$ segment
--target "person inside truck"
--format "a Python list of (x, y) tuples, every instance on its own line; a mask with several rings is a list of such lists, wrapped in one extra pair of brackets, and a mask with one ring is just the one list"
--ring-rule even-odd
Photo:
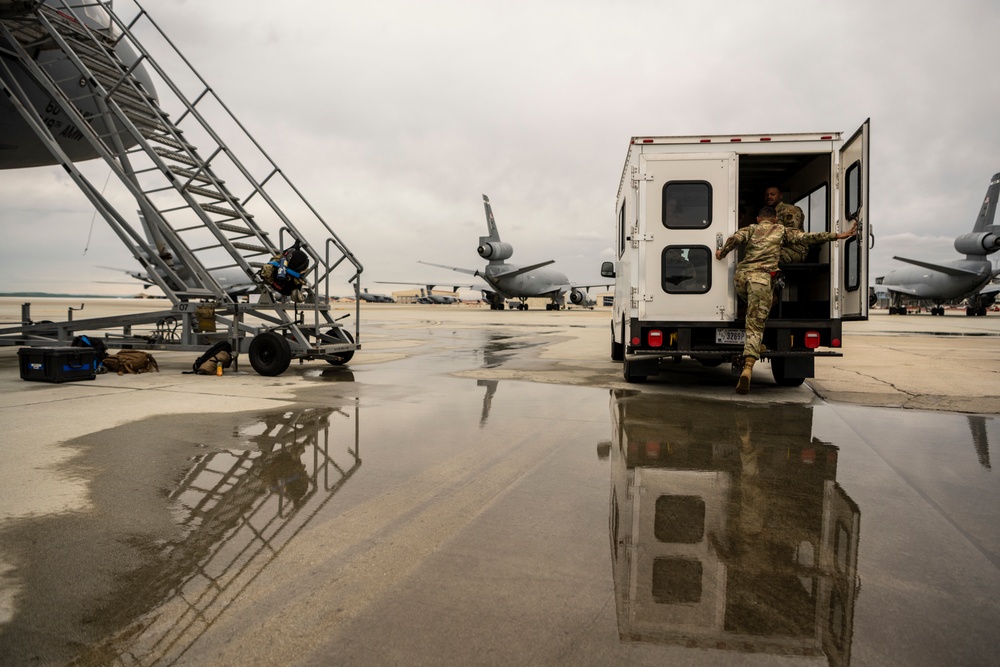
[(681, 226), (683, 222), (682, 207), (678, 201), (672, 197), (666, 200), (665, 209), (664, 222), (667, 227), (674, 227)]
[[(765, 205), (773, 207), (776, 212), (778, 222), (786, 227), (804, 231), (804, 214), (801, 208), (783, 201), (783, 194), (779, 187), (773, 185), (765, 189), (764, 197)], [(784, 246), (781, 251), (780, 263), (804, 262), (809, 248), (807, 244), (797, 243)]]
[(736, 393), (748, 394), (754, 364), (760, 357), (763, 333), (773, 303), (773, 280), (777, 274), (782, 249), (792, 244), (808, 245), (846, 239), (855, 235), (857, 231), (856, 220), (848, 231), (843, 233), (825, 232), (806, 233), (798, 229), (786, 227), (778, 222), (775, 207), (763, 206), (758, 213), (756, 223), (738, 230), (715, 253), (716, 259), (721, 260), (737, 246), (745, 246), (743, 259), (737, 265), (734, 281), (738, 296), (747, 302), (745, 321), (745, 342), (743, 354), (744, 366), (736, 387)]

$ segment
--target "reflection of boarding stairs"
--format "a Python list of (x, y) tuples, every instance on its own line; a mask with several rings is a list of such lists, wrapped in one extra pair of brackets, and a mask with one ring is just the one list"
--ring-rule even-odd
[[(358, 347), (357, 316), (353, 336), (329, 315), (330, 281), (344, 278), (358, 294), (361, 264), (136, 1), (134, 18), (126, 22), (108, 4), (75, 0), (47, 0), (47, 4), (0, 0), (0, 38), (4, 43), (0, 83), (4, 92), (40, 141), (80, 187), (142, 267), (141, 280), (158, 286), (173, 304), (170, 315), (182, 323), (175, 341), (154, 337), (127, 340), (131, 325), (160, 321), (165, 314), (119, 322), (127, 330), (123, 346), (163, 349), (169, 346), (197, 349), (222, 337), (195, 317), (195, 305), (209, 306), (239, 352), (248, 352), (255, 369), (270, 376), (282, 373), (292, 358), (319, 358), (343, 364)], [(310, 257), (303, 285), (292, 294), (260, 275), (260, 269), (294, 244)], [(87, 330), (88, 320), (39, 326), (29, 322), (17, 334), (0, 328), (0, 344), (67, 344), (75, 331)], [(110, 181), (121, 196), (114, 198), (89, 179), (73, 161), (79, 155), (100, 157), (110, 170)], [(176, 68), (172, 79), (161, 62)], [(237, 158), (233, 145), (244, 151)]]
[[(166, 543), (107, 600), (101, 616), (121, 619), (107, 637), (78, 657), (74, 664), (93, 664), (93, 656), (100, 656), (102, 664), (113, 656), (113, 664), (132, 665), (175, 664), (185, 653), (273, 563), (278, 563), (286, 546), (303, 531), (360, 467), (358, 405), (339, 408), (311, 408), (264, 415), (248, 428), (261, 432), (246, 439), (257, 447), (214, 452), (198, 459), (169, 497), (183, 536)], [(331, 429), (331, 418), (350, 422)]]

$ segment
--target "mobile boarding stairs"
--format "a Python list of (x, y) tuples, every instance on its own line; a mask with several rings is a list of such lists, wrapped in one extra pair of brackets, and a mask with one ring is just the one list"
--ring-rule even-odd
[[(75, 0), (0, 0), (0, 87), (29, 128), (86, 195), (142, 267), (140, 279), (163, 290), (172, 309), (126, 316), (73, 320), (71, 311), (64, 322), (32, 322), (27, 304), (22, 307), (22, 322), (16, 326), (0, 326), (0, 345), (39, 346), (68, 345), (78, 333), (103, 336), (109, 348), (200, 351), (221, 340), (230, 340), (235, 351), (246, 353), (258, 374), (283, 374), (292, 359), (322, 359), (334, 364), (346, 363), (360, 347), (359, 314), (361, 264), (137, 2), (106, 2)], [(308, 255), (310, 264), (294, 297), (285, 295), (260, 270), (294, 244)], [(355, 304), (353, 334), (330, 314), (330, 282), (352, 284)], [(75, 161), (99, 157), (111, 172), (104, 187)], [(130, 20), (123, 20), (123, 4), (135, 11)], [(172, 77), (160, 63), (171, 64)]]

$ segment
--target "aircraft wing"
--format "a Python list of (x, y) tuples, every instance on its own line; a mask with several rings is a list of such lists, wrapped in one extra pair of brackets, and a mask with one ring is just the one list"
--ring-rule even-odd
[(514, 270), (502, 273), (498, 273), (494, 275), (494, 278), (507, 278), (517, 276), (548, 265), (554, 263), (555, 260), (547, 260), (547, 261), (532, 265), (518, 268)]
[(477, 270), (467, 269), (463, 268), (450, 266), (431, 263), (418, 260), (418, 264), (419, 263), (440, 268), (443, 268), (475, 276), (479, 276), (482, 274)]
[(443, 283), (439, 281), (374, 281), (376, 284), (382, 284), (411, 285), (417, 287), (423, 287), (432, 290), (441, 287), (451, 288), (451, 292), (457, 292), (459, 288), (472, 289), (478, 289), (479, 286), (468, 284)]
[[(896, 256), (893, 259), (948, 275), (957, 277), (970, 275), (974, 276), (979, 274), (977, 272), (954, 267), (948, 266)], [(906, 291), (901, 289), (899, 291)]]

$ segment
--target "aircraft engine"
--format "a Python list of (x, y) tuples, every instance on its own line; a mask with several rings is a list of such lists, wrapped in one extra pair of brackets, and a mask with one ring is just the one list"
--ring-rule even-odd
[(959, 253), (969, 255), (984, 255), (1000, 250), (1000, 234), (985, 232), (971, 233), (960, 236), (955, 239), (954, 246)]
[(586, 292), (574, 288), (570, 293), (570, 302), (573, 304), (588, 307), (595, 305), (596, 301), (589, 298)]
[(514, 252), (512, 246), (508, 243), (497, 241), (487, 242), (483, 241), (477, 249), (478, 254), (484, 259), (493, 260), (502, 260), (510, 258)]

